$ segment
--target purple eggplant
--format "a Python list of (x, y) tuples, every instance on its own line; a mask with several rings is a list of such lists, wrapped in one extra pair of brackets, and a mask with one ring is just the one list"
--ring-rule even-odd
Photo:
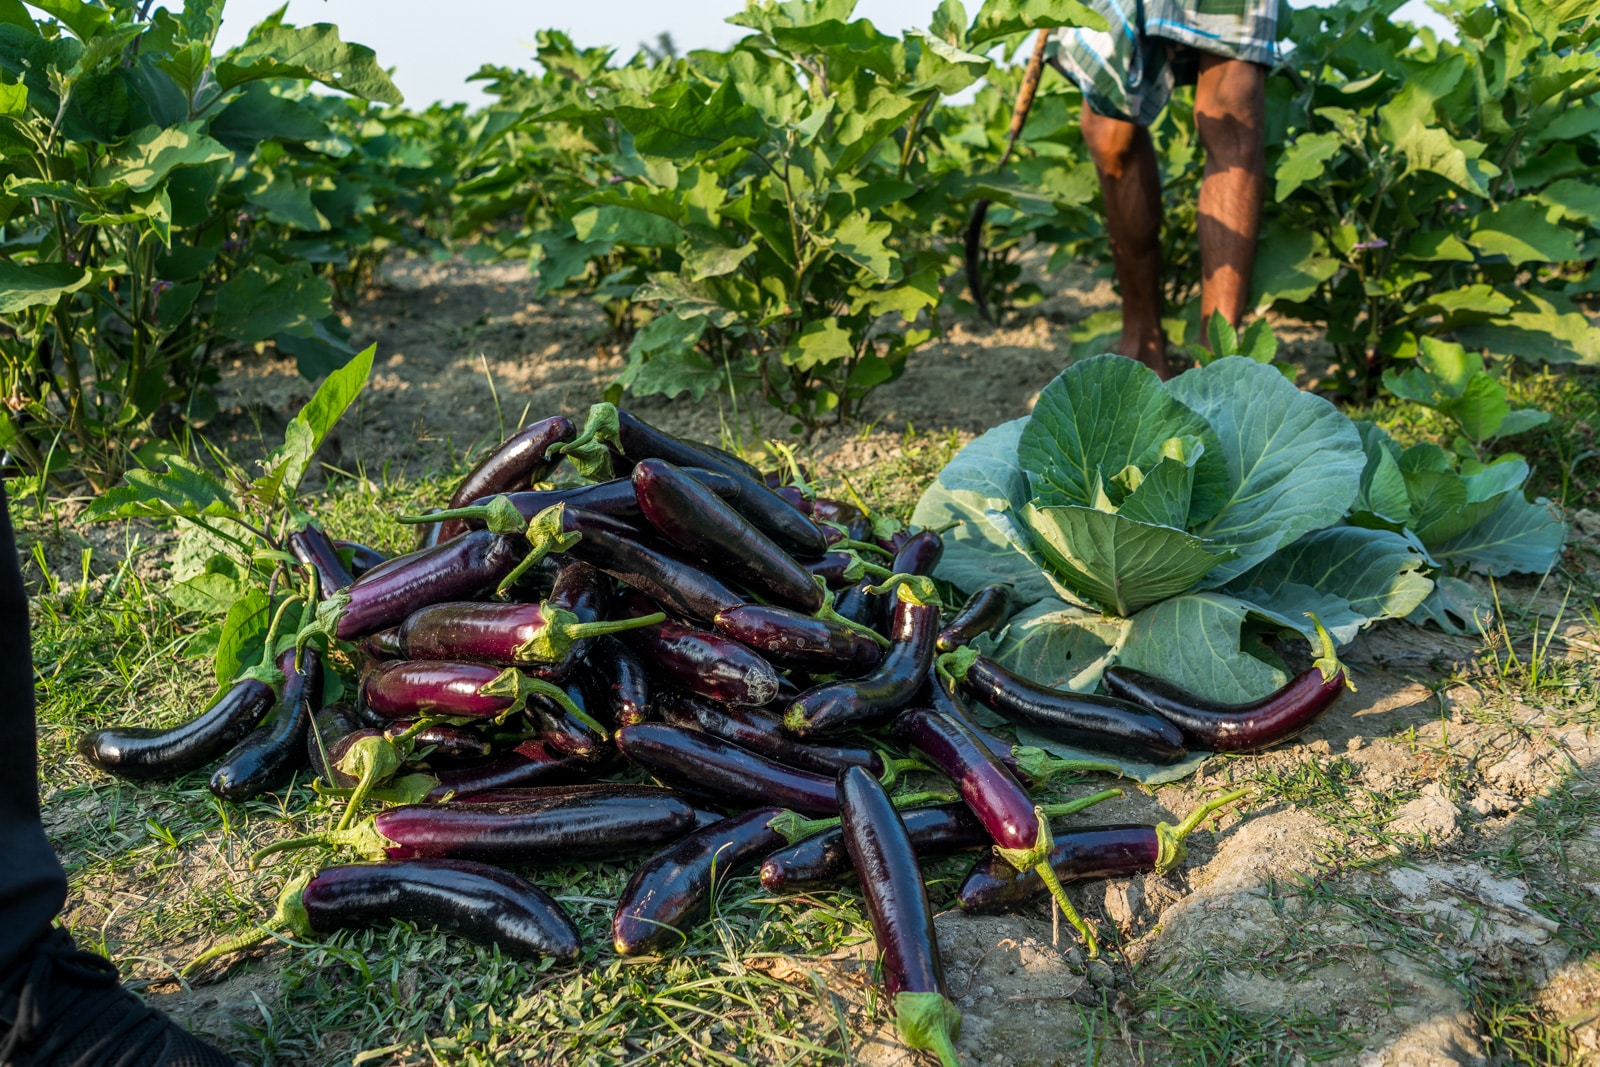
[(1226, 704), (1207, 701), (1152, 675), (1122, 666), (1109, 667), (1101, 678), (1111, 696), (1149, 709), (1178, 727), (1188, 744), (1218, 752), (1248, 751), (1268, 747), (1298, 734), (1317, 720), (1334, 702), (1349, 684), (1347, 675), (1338, 659), (1331, 636), (1318, 620), (1316, 624), (1323, 654), (1311, 667), (1271, 694), (1244, 704)]
[[(530, 520), (541, 511), (561, 503), (602, 514), (633, 524), (641, 522), (644, 516), (631, 478), (617, 478), (566, 489), (514, 492), (505, 494), (511, 504), (525, 520)], [(722, 473), (701, 468), (683, 468), (684, 472), (716, 496), (725, 500), (738, 496), (738, 483)], [(493, 497), (484, 497), (472, 502), (468, 508), (486, 508), (492, 503)], [(483, 519), (468, 516), (468, 525), (482, 525)]]
[(326, 598), (352, 584), (355, 578), (339, 557), (337, 548), (322, 530), (314, 525), (309, 524), (290, 534), (286, 540), (290, 551), (303, 566), (317, 575), (319, 596)]
[(332, 542), (341, 560), (348, 559), (347, 569), (354, 578), (359, 578), (375, 568), (389, 561), (389, 556), (379, 550), (358, 542), (336, 539)]
[(780, 682), (779, 672), (757, 653), (727, 637), (668, 621), (624, 632), (619, 637), (639, 658), (650, 673), (678, 687), (724, 703), (758, 706), (767, 704), (778, 694)]
[(672, 463), (657, 459), (644, 459), (634, 467), (631, 478), (645, 521), (669, 542), (710, 564), (713, 570), (730, 577), (774, 603), (809, 613), (821, 608), (822, 598), (810, 575), (779, 546), (714, 493)]
[(617, 747), (626, 758), (656, 778), (692, 794), (751, 804), (775, 804), (809, 815), (831, 815), (837, 812), (834, 778), (789, 767), (711, 735), (668, 725), (649, 722), (621, 728), (615, 734)]
[(613, 635), (596, 639), (575, 670), (593, 711), (603, 712), (605, 719), (618, 726), (625, 726), (644, 721), (649, 717), (650, 688), (646, 665), (634, 652)]
[[(551, 447), (573, 439), (577, 429), (565, 416), (553, 416), (531, 424), (517, 432), (487, 454), (461, 481), (450, 499), (449, 509), (459, 508), (480, 498), (525, 489), (533, 483), (544, 479), (560, 460), (560, 456), (551, 456)], [(466, 524), (458, 519), (441, 520), (439, 540), (448, 540), (466, 532)]]
[(113, 727), (88, 733), (78, 741), (77, 752), (94, 767), (121, 777), (136, 779), (171, 778), (200, 768), (240, 742), (273, 707), (274, 691), (265, 681), (247, 677), (233, 684), (203, 712), (186, 722), (167, 728)]
[(862, 766), (881, 778), (888, 769), (881, 754), (869, 748), (834, 745), (807, 744), (788, 735), (778, 717), (757, 709), (718, 705), (699, 697), (680, 692), (666, 691), (657, 695), (654, 705), (662, 720), (669, 725), (701, 731), (786, 766), (831, 777), (847, 766)]
[(213, 774), (208, 784), (212, 793), (224, 800), (242, 802), (279, 785), (306, 762), (306, 736), (312, 716), (322, 703), (323, 673), (319, 655), (313, 648), (304, 650), (296, 667), (296, 651), (291, 649), (278, 656), (278, 668), (286, 678), (275, 718), (248, 735), (233, 748)]
[(941, 656), (938, 668), (970, 695), (1010, 721), (1068, 743), (1156, 763), (1175, 763), (1188, 755), (1183, 736), (1176, 726), (1146, 709), (1126, 701), (1053, 689), (1024, 679), (967, 646)]
[(622, 957), (654, 952), (685, 942), (685, 931), (706, 913), (714, 878), (735, 875), (762, 855), (783, 844), (786, 839), (768, 825), (782, 810), (767, 806), (726, 818), (671, 844), (651, 858), (635, 872), (624, 889), (613, 918), (612, 928), (614, 949)]
[(470, 600), (487, 594), (512, 573), (522, 555), (522, 540), (478, 530), (396, 560), (354, 582), (343, 592), (323, 603), (332, 610), (328, 626), (340, 640), (353, 640), (396, 625), (423, 607), (449, 601)]
[[(424, 715), (443, 716), (500, 721), (524, 707), (532, 696), (541, 696), (554, 701), (570, 713), (583, 717), (583, 713), (560, 687), (512, 667), (502, 670), (486, 665), (426, 660), (400, 660), (378, 664), (367, 673), (362, 683), (362, 696), (366, 707), (377, 714), (394, 720), (413, 719)], [(603, 736), (605, 729), (592, 721), (588, 724)]]
[(838, 795), (844, 840), (863, 891), (880, 960), (885, 991), (894, 1003), (897, 1029), (909, 1047), (934, 1052), (944, 1067), (959, 1067), (953, 1044), (959, 1033), (961, 1016), (946, 993), (933, 917), (913, 847), (900, 816), (877, 780), (862, 768), (848, 768), (838, 778)]
[(344, 831), (331, 831), (270, 845), (251, 858), (253, 863), (272, 853), (316, 845), (348, 847), (374, 859), (451, 858), (510, 864), (559, 864), (592, 859), (608, 859), (620, 852), (660, 845), (683, 836), (694, 821), (694, 810), (683, 798), (665, 789), (643, 786), (596, 784), (524, 790), (519, 799), (484, 803), (411, 804), (385, 809), (368, 822)]
[[(1048, 868), (1057, 882), (1124, 877), (1148, 871), (1164, 874), (1186, 858), (1185, 839), (1204, 819), (1223, 806), (1248, 794), (1249, 790), (1237, 790), (1202, 805), (1176, 826), (1165, 823), (1156, 825), (1124, 824), (1074, 829), (1058, 835), (1048, 857)], [(1039, 870), (1019, 871), (996, 856), (981, 860), (969, 872), (958, 891), (958, 901), (963, 910), (979, 913), (993, 913), (1011, 910), (1050, 892)]]
[(493, 866), (459, 860), (424, 859), (399, 862), (337, 866), (298, 875), (284, 886), (275, 914), (254, 931), (216, 946), (197, 957), (182, 972), (188, 975), (212, 959), (248, 948), (285, 928), (302, 941), (325, 936), (339, 930), (386, 924), (398, 920), (442, 929), (484, 946), (497, 946), (509, 955), (529, 958), (550, 957), (565, 962), (576, 959), (581, 949), (578, 930), (553, 898), (524, 879)]
[(421, 660), (441, 660), (527, 667), (562, 663), (579, 640), (662, 622), (666, 617), (659, 612), (639, 618), (584, 622), (574, 613), (547, 601), (536, 604), (450, 602), (430, 605), (411, 614), (401, 626), (400, 635), (408, 656)]
[(592, 773), (591, 763), (556, 752), (539, 740), (524, 740), (508, 751), (484, 760), (446, 768), (436, 768), (427, 773), (414, 773), (395, 780), (385, 787), (373, 791), (371, 797), (392, 803), (413, 804), (457, 799), (462, 801), (498, 790), (542, 786), (577, 781)]
[(880, 648), (873, 640), (841, 623), (797, 613), (785, 608), (761, 605), (744, 605), (718, 614), (713, 623), (719, 632), (757, 651), (777, 666), (801, 670), (850, 675), (863, 673), (877, 664), (883, 656)]
[(1003, 582), (984, 586), (974, 592), (951, 620), (939, 633), (936, 640), (936, 648), (940, 653), (950, 652), (999, 627), (1010, 617), (1013, 605), (1013, 587)]
[(894, 585), (896, 599), (889, 649), (875, 669), (860, 678), (826, 683), (806, 691), (789, 704), (784, 713), (784, 726), (797, 736), (808, 736), (884, 719), (908, 703), (920, 687), (933, 657), (933, 648), (940, 617), (940, 605), (930, 579), (913, 576)]

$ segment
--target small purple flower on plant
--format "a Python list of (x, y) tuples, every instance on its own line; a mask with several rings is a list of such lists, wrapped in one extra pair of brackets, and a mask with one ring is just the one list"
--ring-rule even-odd
[(1373, 240), (1358, 243), (1353, 246), (1353, 251), (1366, 251), (1380, 249), (1388, 247), (1388, 242), (1382, 238), (1374, 238)]
[(158, 279), (152, 282), (150, 288), (150, 294), (153, 299), (157, 299), (163, 294), (173, 288), (175, 283), (171, 281)]

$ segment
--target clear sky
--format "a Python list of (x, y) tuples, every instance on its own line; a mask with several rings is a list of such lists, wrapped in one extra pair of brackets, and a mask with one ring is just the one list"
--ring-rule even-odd
[[(395, 80), (411, 106), (422, 107), (434, 100), (482, 102), (487, 98), (465, 79), (483, 63), (527, 67), (535, 32), (550, 27), (567, 31), (580, 46), (611, 45), (623, 59), (632, 55), (641, 41), (652, 41), (662, 32), (670, 32), (680, 51), (698, 48), (724, 49), (746, 32), (723, 21), (743, 8), (743, 0), (578, 0), (429, 0), (289, 0), (289, 23), (336, 22), (344, 39), (373, 47), (382, 66), (393, 69)], [(894, 34), (916, 26), (925, 26), (938, 0), (859, 0), (855, 15), (870, 19), (883, 32)], [(219, 44), (225, 47), (241, 42), (251, 25), (281, 5), (283, 0), (227, 0)], [(1400, 14), (1413, 20), (1439, 25), (1442, 21), (1419, 0), (1411, 0)], [(968, 0), (969, 11), (976, 12), (980, 0)], [(1308, 0), (1290, 0), (1296, 6), (1309, 6)]]

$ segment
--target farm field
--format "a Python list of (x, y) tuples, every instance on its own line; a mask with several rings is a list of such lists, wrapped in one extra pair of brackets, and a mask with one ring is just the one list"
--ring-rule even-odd
[[(950, 989), (965, 1018), (958, 1052), (971, 1063), (1326, 1062), (1344, 1063), (1579, 1062), (1600, 1050), (1600, 742), (1593, 611), (1600, 516), (1576, 507), (1571, 545), (1549, 578), (1498, 582), (1502, 610), (1485, 635), (1451, 636), (1398, 621), (1378, 625), (1345, 654), (1360, 687), (1306, 734), (1261, 756), (1212, 757), (1193, 778), (1102, 804), (1084, 823), (1173, 820), (1225, 786), (1256, 785), (1260, 796), (1197, 832), (1179, 872), (1072, 887), (1072, 899), (1117, 950), (1089, 966), (1069, 939), (1055, 946), (1047, 906), (1004, 917), (965, 916), (949, 905), (965, 858), (930, 864), (928, 877)], [(172, 537), (145, 524), (76, 527), (68, 502), (23, 519), (24, 552), (35, 551), (36, 630), (46, 822), (73, 878), (67, 925), (81, 941), (107, 951), (154, 1001), (247, 1058), (276, 1063), (615, 1062), (648, 1055), (669, 1062), (911, 1062), (869, 981), (872, 951), (859, 896), (843, 888), (784, 901), (747, 876), (721, 886), (715, 919), (672, 958), (621, 960), (604, 947), (611, 902), (631, 871), (626, 862), (542, 873), (594, 946), (577, 969), (528, 967), (466, 944), (395, 929), (259, 950), (224, 978), (183, 987), (173, 972), (203, 946), (261, 919), (281, 877), (246, 865), (248, 855), (326, 809), (305, 785), (237, 807), (215, 802), (196, 773), (169, 787), (120, 784), (90, 770), (71, 753), (81, 730), (139, 715), (151, 723), (183, 719), (211, 685), (180, 654), (194, 630), (162, 597)], [(372, 388), (345, 420), (312, 507), (330, 529), (398, 550), (406, 535), (376, 519), (432, 498), (497, 431), (489, 377), (507, 414), (580, 409), (606, 370), (593, 313), (571, 301), (528, 301), (510, 269), (397, 262), (356, 312), (380, 350)], [(1028, 324), (995, 333), (957, 333), (875, 397), (868, 429), (822, 435), (805, 454), (829, 485), (837, 478), (903, 516), (940, 465), (983, 426), (1020, 413), (1065, 357), (1069, 326), (1110, 297), (1104, 284), (1072, 275)], [(241, 449), (310, 393), (289, 365), (254, 360), (223, 378), (223, 410)], [(657, 402), (639, 410), (684, 435), (716, 433), (714, 409)], [(985, 393), (951, 388), (975, 361), (986, 361)], [(1580, 375), (1561, 394), (1573, 403), (1595, 394)], [(1574, 504), (1589, 491), (1579, 468)]]

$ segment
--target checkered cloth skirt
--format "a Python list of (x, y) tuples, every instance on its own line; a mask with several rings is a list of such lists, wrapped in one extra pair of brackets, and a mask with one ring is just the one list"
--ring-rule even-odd
[(1095, 113), (1147, 126), (1156, 119), (1176, 85), (1194, 82), (1201, 52), (1270, 66), (1275, 61), (1279, 0), (1090, 0), (1090, 6), (1108, 20), (1109, 32), (1065, 27), (1054, 35), (1047, 58), (1080, 88)]

